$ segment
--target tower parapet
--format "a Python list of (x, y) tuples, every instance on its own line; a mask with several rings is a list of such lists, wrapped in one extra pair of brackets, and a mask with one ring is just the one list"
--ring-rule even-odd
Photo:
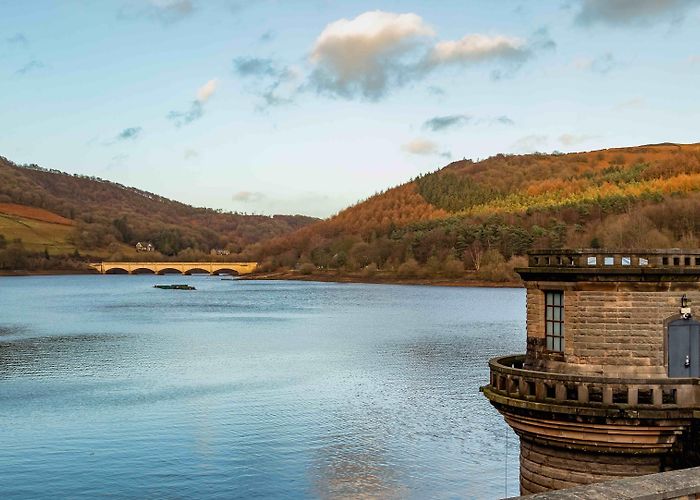
[(517, 270), (525, 282), (527, 311), (527, 353), (490, 360), (490, 382), (482, 391), (520, 437), (521, 492), (525, 494), (699, 465), (700, 399), (700, 323), (693, 318), (692, 302), (700, 304), (700, 250), (586, 250), (535, 251), (529, 255), (528, 267)]

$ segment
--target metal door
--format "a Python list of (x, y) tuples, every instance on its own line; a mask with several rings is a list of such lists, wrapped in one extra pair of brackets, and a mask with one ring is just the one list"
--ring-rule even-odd
[(700, 377), (700, 323), (694, 320), (675, 320), (668, 325), (668, 373), (669, 377)]

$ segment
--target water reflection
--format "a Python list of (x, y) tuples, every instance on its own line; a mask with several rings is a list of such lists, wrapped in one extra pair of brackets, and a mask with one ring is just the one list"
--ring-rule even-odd
[[(3, 315), (0, 332), (0, 458), (3, 468), (0, 497), (44, 496), (50, 483), (54, 495), (71, 497), (118, 496), (270, 497), (495, 498), (503, 495), (504, 445), (507, 428), (477, 390), (488, 378), (486, 359), (497, 354), (523, 350), (524, 298), (521, 290), (508, 290), (223, 281), (201, 277), (141, 276), (3, 278), (0, 294)], [(170, 279), (195, 284), (197, 293), (171, 293), (151, 288)], [(511, 435), (509, 491), (517, 491), (517, 461), (515, 437)]]

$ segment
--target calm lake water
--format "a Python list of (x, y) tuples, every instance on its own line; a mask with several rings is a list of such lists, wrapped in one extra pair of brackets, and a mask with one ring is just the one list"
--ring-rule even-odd
[[(487, 360), (495, 355), (525, 351), (525, 293), (520, 289), (458, 288), (318, 283), (227, 281), (205, 276), (114, 276), (0, 277), (0, 498), (93, 498), (97, 496), (156, 498), (332, 498), (347, 497), (418, 498), (497, 498), (518, 493), (518, 441), (477, 389), (488, 382)], [(191, 283), (197, 291), (170, 291), (151, 288), (155, 283)]]

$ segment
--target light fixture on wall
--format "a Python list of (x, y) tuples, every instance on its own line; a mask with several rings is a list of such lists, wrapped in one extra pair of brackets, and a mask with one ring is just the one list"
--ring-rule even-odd
[(690, 319), (692, 316), (691, 308), (690, 306), (691, 302), (688, 298), (686, 294), (683, 294), (680, 301), (681, 302), (680, 315), (682, 319)]

